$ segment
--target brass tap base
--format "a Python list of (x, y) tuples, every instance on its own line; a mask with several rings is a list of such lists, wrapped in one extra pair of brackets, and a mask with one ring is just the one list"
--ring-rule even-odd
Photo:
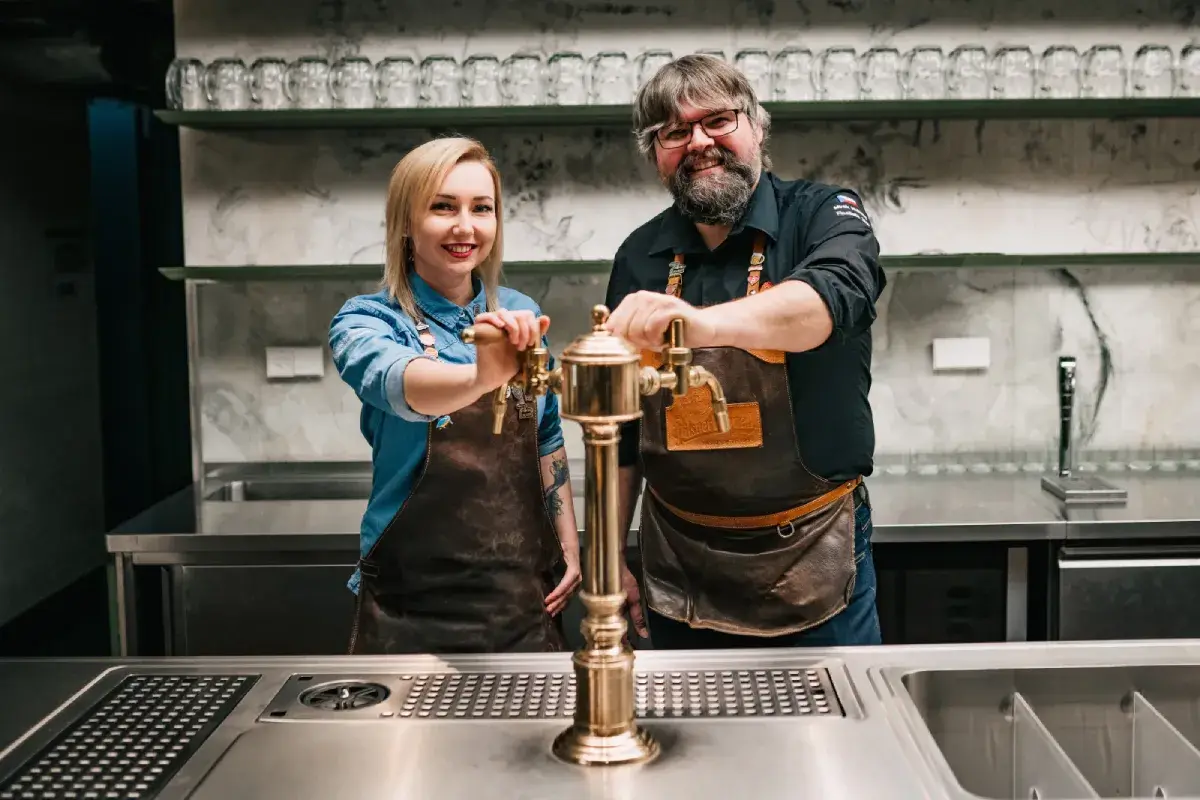
[(586, 766), (605, 766), (628, 765), (647, 762), (655, 758), (660, 752), (660, 747), (647, 731), (634, 725), (628, 730), (612, 735), (594, 735), (574, 727), (565, 730), (556, 737), (552, 746), (552, 753), (563, 762)]
[(579, 595), (588, 612), (581, 625), (586, 645), (574, 654), (573, 663), (576, 682), (576, 703), (573, 725), (556, 737), (552, 749), (555, 756), (566, 762), (583, 765), (614, 765), (647, 762), (659, 754), (659, 746), (648, 733), (638, 727), (635, 714), (634, 687), (634, 652), (624, 640), (627, 625), (621, 613), (625, 593), (595, 594), (584, 591)]

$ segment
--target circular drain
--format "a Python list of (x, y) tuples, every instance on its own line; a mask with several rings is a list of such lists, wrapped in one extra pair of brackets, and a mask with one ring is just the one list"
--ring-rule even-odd
[(390, 693), (386, 687), (380, 684), (351, 681), (343, 681), (316, 686), (301, 693), (299, 700), (303, 705), (313, 708), (330, 711), (348, 711), (371, 707), (386, 700)]

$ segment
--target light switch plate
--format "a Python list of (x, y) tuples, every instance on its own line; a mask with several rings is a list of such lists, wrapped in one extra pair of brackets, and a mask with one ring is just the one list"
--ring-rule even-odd
[(267, 347), (265, 352), (266, 370), (266, 379), (286, 379), (295, 376), (295, 360), (292, 348), (284, 347)]
[(963, 337), (959, 338), (937, 338), (933, 340), (933, 372), (960, 371), (981, 371), (990, 368), (990, 339), (983, 337)]
[(294, 359), (294, 377), (315, 378), (324, 377), (325, 366), (324, 353), (322, 347), (297, 347), (293, 349)]

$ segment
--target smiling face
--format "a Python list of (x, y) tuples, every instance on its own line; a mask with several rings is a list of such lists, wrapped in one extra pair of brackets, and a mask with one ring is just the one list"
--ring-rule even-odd
[(699, 106), (687, 103), (680, 106), (676, 119), (663, 126), (656, 138), (655, 154), (658, 173), (684, 215), (701, 224), (733, 224), (743, 213), (755, 188), (762, 166), (761, 144), (764, 134), (744, 113), (731, 109), (731, 103), (718, 101)]
[(488, 258), (496, 239), (498, 225), (495, 183), (489, 168), (477, 161), (464, 161), (455, 165), (448, 173), (426, 208), (414, 209), (416, 217), (413, 228), (413, 259), (418, 273), (435, 283), (440, 284), (466, 278)]

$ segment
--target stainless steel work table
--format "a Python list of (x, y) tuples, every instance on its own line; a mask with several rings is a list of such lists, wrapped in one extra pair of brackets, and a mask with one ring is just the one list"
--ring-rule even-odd
[[(365, 500), (290, 500), (204, 501), (197, 507), (190, 487), (113, 530), (107, 537), (109, 553), (132, 555), (136, 563), (149, 563), (155, 555), (228, 551), (356, 550)], [(867, 479), (873, 512), (875, 541), (883, 543), (901, 541), (1022, 541), (1066, 538), (1065, 519), (1057, 501), (1040, 489), (1037, 474), (877, 477)], [(582, 498), (576, 493), (576, 517), (583, 526)], [(1191, 477), (1200, 487), (1200, 472)]]
[(522, 656), (160, 659), (119, 662), (0, 662), (0, 679), (32, 712), (0, 716), (0, 797), (85, 795), (195, 800), (255, 798), (496, 798), (622, 800), (637, 798), (844, 798), (848, 800), (975, 800), (979, 798), (1195, 798), (1200, 796), (1200, 724), (1193, 710), (1200, 683), (1200, 641), (1176, 641), (640, 653), (636, 661), (639, 721), (663, 747), (657, 759), (643, 765), (581, 767), (557, 761), (550, 752), (550, 740), (570, 723), (570, 653)]
[[(229, 576), (237, 573), (240, 585), (269, 602), (321, 609), (333, 619), (349, 618), (350, 595), (343, 588), (358, 553), (358, 531), (370, 474), (352, 473), (335, 490), (318, 471), (299, 485), (293, 472), (281, 476), (228, 475), (227, 484), (208, 491), (209, 497), (237, 497), (229, 488), (237, 485), (247, 499), (209, 499), (197, 505), (192, 488), (182, 491), (108, 534), (107, 547), (113, 558), (113, 583), (121, 654), (138, 654), (130, 621), (140, 613), (133, 570), (137, 567), (159, 567), (170, 572), (162, 591), (152, 587), (141, 603), (168, 604), (175, 610), (202, 609), (231, 604)], [(1126, 507), (1069, 508), (1041, 489), (1037, 472), (1004, 472), (927, 475), (877, 475), (866, 480), (873, 509), (874, 543), (885, 546), (941, 544), (997, 546), (1004, 549), (1008, 604), (1005, 624), (1009, 640), (1024, 639), (1029, 602), (1030, 571), (1031, 547), (1084, 542), (1093, 534), (1115, 540), (1200, 537), (1200, 470), (1105, 474), (1129, 492)], [(216, 621), (202, 629), (178, 625), (171, 636), (217, 636)], [(311, 486), (313, 495), (347, 499), (257, 499), (303, 495)], [(582, 525), (581, 492), (576, 492), (577, 518)], [(582, 468), (575, 469), (574, 479), (582, 479)]]

